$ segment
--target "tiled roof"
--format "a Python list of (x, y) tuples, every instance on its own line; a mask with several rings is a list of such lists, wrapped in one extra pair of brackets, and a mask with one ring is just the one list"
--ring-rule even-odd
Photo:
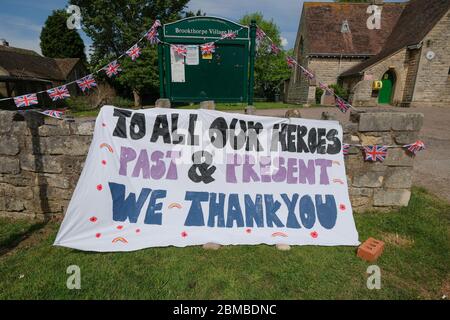
[[(305, 2), (303, 9), (308, 45), (308, 54), (363, 55), (369, 56), (377, 54), (384, 44), (398, 20), (404, 8), (405, 3), (384, 3), (381, 18), (381, 29), (370, 30), (367, 26), (367, 21), (370, 15), (367, 13), (368, 3), (340, 3), (318, 2)], [(341, 29), (344, 21), (347, 21), (350, 29), (350, 33), (342, 33)]]
[(10, 47), (0, 46), (0, 66), (8, 72), (10, 76), (27, 78), (51, 80), (56, 81), (62, 81), (66, 80), (67, 76), (79, 60), (78, 58), (58, 59), (43, 57), (33, 51)]
[(384, 59), (403, 48), (414, 45), (419, 44), (432, 29), (436, 24), (450, 9), (450, 0), (411, 0), (403, 12), (391, 35), (388, 38), (383, 48), (380, 53), (343, 73), (341, 76), (346, 76), (360, 73), (367, 68)]

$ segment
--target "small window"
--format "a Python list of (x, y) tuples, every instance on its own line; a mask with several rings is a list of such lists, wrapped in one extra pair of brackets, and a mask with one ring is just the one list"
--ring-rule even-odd
[(449, 68), (448, 74), (450, 77), (450, 66)]
[(342, 24), (341, 31), (341, 33), (350, 33), (350, 29), (349, 24), (347, 20), (344, 20)]

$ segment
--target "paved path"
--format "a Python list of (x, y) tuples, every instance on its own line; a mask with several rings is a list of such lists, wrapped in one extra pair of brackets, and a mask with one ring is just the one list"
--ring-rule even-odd
[[(401, 108), (383, 107), (382, 109), (388, 111), (413, 112), (419, 112), (424, 114), (424, 125), (419, 138), (424, 141), (427, 147), (425, 151), (418, 154), (414, 164), (414, 184), (426, 188), (435, 194), (450, 201), (450, 106), (448, 107), (431, 107)], [(348, 116), (333, 108), (312, 108), (301, 110), (302, 117), (312, 119), (320, 119), (322, 112), (326, 111), (336, 116), (337, 119), (343, 122), (349, 121)], [(258, 115), (275, 116), (284, 116), (287, 109), (271, 109), (269, 110), (261, 110), (257, 112)], [(375, 108), (366, 108), (367, 112)]]

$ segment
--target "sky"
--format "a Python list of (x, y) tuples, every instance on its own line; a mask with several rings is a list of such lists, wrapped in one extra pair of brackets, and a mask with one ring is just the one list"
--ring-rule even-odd
[[(286, 49), (292, 48), (294, 45), (300, 17), (304, 0), (191, 0), (188, 4), (188, 9), (194, 11), (200, 9), (208, 15), (223, 17), (235, 21), (239, 20), (243, 15), (257, 11), (261, 12), (266, 19), (273, 19), (275, 23), (279, 26), (284, 45)], [(46, 19), (54, 9), (65, 8), (67, 4), (68, 0), (0, 0), (0, 39), (5, 39), (9, 42), (11, 46), (34, 50), (39, 53), (41, 53), (39, 42), (40, 31)], [(81, 34), (87, 48), (91, 45), (91, 41), (82, 31)], [(396, 0), (397, 3), (406, 0)]]

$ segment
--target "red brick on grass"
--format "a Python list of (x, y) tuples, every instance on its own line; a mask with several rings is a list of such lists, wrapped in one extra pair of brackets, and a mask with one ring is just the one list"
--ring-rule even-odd
[(357, 256), (364, 260), (371, 262), (377, 260), (382, 253), (384, 248), (384, 242), (370, 237), (364, 243), (360, 245), (357, 252)]

